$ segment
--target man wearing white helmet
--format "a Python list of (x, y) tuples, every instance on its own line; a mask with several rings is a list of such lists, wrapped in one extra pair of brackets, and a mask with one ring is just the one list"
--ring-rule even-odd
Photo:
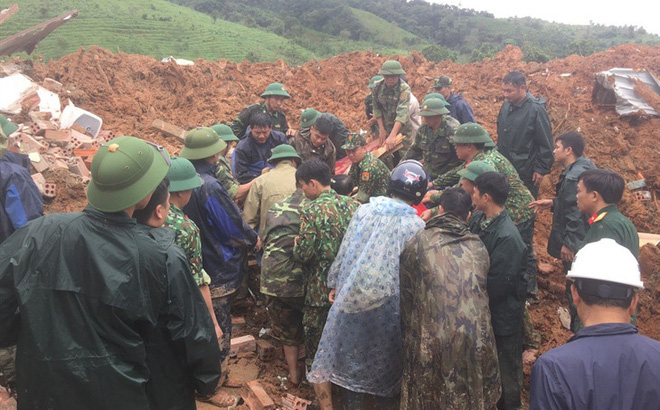
[(566, 345), (553, 349), (537, 359), (531, 373), (530, 409), (657, 409), (660, 402), (660, 342), (638, 334), (637, 328), (630, 323), (630, 317), (634, 312), (639, 299), (636, 289), (643, 289), (637, 260), (631, 252), (611, 239), (605, 238), (597, 242), (586, 244), (577, 254), (567, 278), (573, 281), (571, 288), (572, 296), (580, 317), (585, 327), (576, 333)]

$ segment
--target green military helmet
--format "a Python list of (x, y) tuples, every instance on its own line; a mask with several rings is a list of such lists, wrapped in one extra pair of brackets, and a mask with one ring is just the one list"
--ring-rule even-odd
[(266, 87), (265, 92), (260, 96), (263, 98), (270, 96), (279, 96), (287, 98), (291, 98), (286, 89), (284, 85), (280, 83), (271, 83)]
[(367, 145), (366, 140), (364, 136), (360, 134), (356, 133), (349, 133), (347, 136), (346, 143), (340, 147), (345, 150), (350, 150), (365, 146)]
[(169, 192), (177, 192), (191, 190), (199, 187), (204, 183), (203, 180), (196, 171), (193, 164), (188, 159), (179, 157), (171, 157), (171, 165), (167, 177), (170, 181)]
[(466, 123), (459, 126), (456, 131), (452, 138), (452, 142), (457, 143), (463, 143), (467, 144), (472, 143), (474, 144), (479, 143), (483, 143), (485, 144), (493, 142), (488, 133), (481, 125), (474, 123)]
[(214, 125), (211, 127), (220, 137), (224, 142), (240, 141), (240, 139), (236, 137), (231, 128), (227, 125), (220, 123)]
[(271, 156), (268, 160), (269, 164), (270, 163), (276, 160), (285, 159), (292, 159), (300, 161), (301, 158), (296, 151), (295, 148), (290, 145), (286, 144), (281, 144), (272, 149)]
[(369, 83), (368, 88), (371, 89), (374, 87), (375, 83), (376, 82), (381, 80), (384, 78), (380, 75), (377, 75), (372, 77)]
[(439, 93), (430, 93), (426, 95), (422, 101), (422, 103), (431, 98), (436, 98), (441, 100), (444, 102), (445, 106), (449, 107), (451, 104), (447, 102), (443, 95)]
[(184, 144), (184, 148), (180, 151), (180, 156), (187, 159), (192, 160), (202, 159), (210, 157), (220, 152), (225, 149), (227, 145), (212, 128), (206, 127), (198, 127), (190, 131), (186, 136)]
[(301, 117), (300, 128), (305, 129), (311, 127), (321, 115), (321, 113), (312, 108), (307, 108), (302, 112)]
[(492, 172), (497, 171), (491, 165), (485, 162), (481, 161), (471, 161), (466, 167), (462, 169), (457, 172), (460, 177), (465, 178), (473, 182), (475, 181), (478, 176), (486, 172)]
[(99, 148), (92, 161), (91, 168), (91, 180), (87, 189), (87, 199), (94, 208), (104, 212), (116, 212), (123, 211), (135, 205), (152, 193), (168, 172), (170, 160), (169, 155), (165, 149), (132, 136), (122, 136), (114, 139), (104, 144)]
[(424, 100), (420, 109), (419, 115), (423, 117), (434, 116), (446, 114), (449, 114), (450, 112), (446, 107), (445, 103), (441, 100), (437, 98), (430, 98), (425, 101)]
[(3, 133), (5, 137), (8, 137), (18, 129), (18, 125), (17, 125), (10, 121), (5, 118), (4, 116), (0, 115), (0, 122), (1, 132)]
[(452, 85), (452, 81), (450, 77), (446, 76), (440, 76), (434, 78), (434, 83), (432, 87), (433, 88), (437, 89), (449, 87)]
[(406, 73), (402, 68), (401, 64), (395, 60), (386, 60), (383, 64), (378, 74), (385, 76), (388, 75), (401, 75)]

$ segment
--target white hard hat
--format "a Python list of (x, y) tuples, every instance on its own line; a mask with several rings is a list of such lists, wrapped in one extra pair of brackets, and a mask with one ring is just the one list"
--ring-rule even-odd
[(591, 279), (615, 283), (638, 288), (643, 288), (638, 261), (628, 249), (620, 245), (610, 238), (605, 238), (598, 241), (585, 245), (582, 249), (578, 251), (572, 264), (571, 270), (567, 273), (567, 278), (578, 279)]

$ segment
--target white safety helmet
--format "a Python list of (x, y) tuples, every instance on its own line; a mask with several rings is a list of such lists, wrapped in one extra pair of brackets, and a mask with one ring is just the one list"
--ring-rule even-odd
[(570, 279), (590, 279), (604, 281), (639, 288), (643, 288), (638, 261), (628, 249), (620, 245), (610, 238), (605, 238), (596, 242), (590, 243), (577, 252), (571, 268), (566, 277)]

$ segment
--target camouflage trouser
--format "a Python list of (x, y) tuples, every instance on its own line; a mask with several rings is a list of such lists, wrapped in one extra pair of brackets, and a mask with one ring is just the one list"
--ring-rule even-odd
[(301, 346), (304, 342), (304, 330), (302, 322), (303, 318), (304, 297), (296, 297), (292, 298), (267, 296), (267, 306), (272, 328), (274, 333), (284, 345), (291, 346)]
[(381, 410), (395, 410), (399, 409), (401, 396), (399, 394), (393, 397), (385, 397), (362, 393), (353, 392), (338, 385), (338, 389), (340, 393), (341, 406), (342, 410), (366, 409)]
[(322, 334), (329, 310), (329, 307), (322, 307), (308, 306), (304, 306), (303, 323), (305, 339), (306, 358), (305, 361), (308, 373), (310, 371)]
[(0, 348), (0, 386), (6, 387), (10, 390), (15, 389), (16, 378), (15, 371), (15, 364), (16, 346), (12, 346), (5, 348)]
[(522, 350), (522, 332), (514, 333), (516, 334), (503, 336), (495, 335), (502, 387), (502, 395), (497, 404), (498, 409), (521, 409), (521, 396), (523, 381)]
[(531, 317), (527, 306), (526, 304), (523, 313), (522, 331), (523, 333), (523, 349), (526, 350), (531, 349), (538, 350), (540, 347), (541, 338), (540, 334), (536, 331), (531, 320)]
[(232, 325), (231, 318), (231, 310), (230, 299), (231, 295), (212, 298), (212, 305), (219, 325), (223, 333), (223, 335), (220, 346), (221, 352), (220, 359), (221, 363), (229, 354), (230, 349)]

